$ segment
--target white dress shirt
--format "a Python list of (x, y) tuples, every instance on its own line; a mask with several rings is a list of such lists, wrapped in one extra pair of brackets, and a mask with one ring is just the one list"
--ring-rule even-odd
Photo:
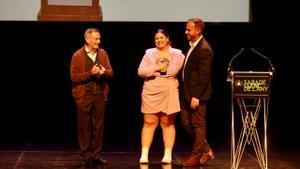
[(91, 60), (95, 63), (97, 54), (97, 51), (94, 52), (90, 51), (85, 45), (85, 50), (87, 53), (87, 54)]

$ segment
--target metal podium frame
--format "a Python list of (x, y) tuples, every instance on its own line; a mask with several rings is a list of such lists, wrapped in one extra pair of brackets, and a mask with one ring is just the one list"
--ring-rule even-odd
[[(256, 155), (259, 166), (262, 169), (268, 169), (267, 134), (267, 126), (269, 109), (270, 89), (270, 83), (273, 73), (274, 72), (266, 72), (244, 71), (229, 71), (228, 79), (231, 83), (231, 169), (238, 169), (241, 159), (246, 146), (252, 144)], [(241, 113), (242, 127), (239, 139), (236, 144), (235, 131), (235, 103), (237, 104), (240, 112)], [(258, 131), (256, 127), (257, 120), (259, 116), (263, 110), (263, 141), (261, 144), (260, 137)]]

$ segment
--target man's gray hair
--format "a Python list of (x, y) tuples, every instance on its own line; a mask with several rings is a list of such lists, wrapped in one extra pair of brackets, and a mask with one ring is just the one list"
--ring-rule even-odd
[(98, 32), (99, 34), (99, 29), (95, 28), (90, 28), (86, 29), (86, 30), (84, 34), (84, 38), (86, 39), (88, 35), (94, 32)]

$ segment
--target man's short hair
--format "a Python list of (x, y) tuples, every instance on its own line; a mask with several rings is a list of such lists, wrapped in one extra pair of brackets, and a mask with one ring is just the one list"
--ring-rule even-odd
[(203, 30), (205, 26), (205, 25), (202, 19), (198, 18), (192, 18), (187, 20), (189, 21), (187, 22), (193, 22), (196, 28), (202, 29), (201, 30), (202, 33), (203, 31)]
[(98, 32), (99, 34), (99, 30), (96, 28), (90, 28), (86, 29), (86, 30), (84, 34), (84, 38), (86, 39), (88, 35), (94, 32)]

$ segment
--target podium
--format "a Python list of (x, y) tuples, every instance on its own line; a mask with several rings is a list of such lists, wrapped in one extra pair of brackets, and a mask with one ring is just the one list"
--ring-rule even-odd
[[(268, 169), (268, 153), (267, 149), (268, 145), (267, 140), (267, 129), (269, 108), (270, 92), (270, 83), (274, 73), (273, 71), (232, 71), (231, 64), (232, 60), (236, 58), (244, 49), (244, 47), (230, 62), (228, 70), (228, 77), (227, 81), (231, 82), (231, 169), (238, 169), (243, 154), (245, 150), (246, 146), (252, 145), (254, 149), (257, 159), (258, 164), (261, 169)], [(238, 118), (236, 120), (235, 116), (237, 116), (240, 115), (241, 121), (241, 127), (240, 134), (238, 140), (236, 140), (235, 132), (236, 128), (235, 123)], [(262, 136), (261, 136), (257, 127), (259, 117), (263, 118)], [(267, 59), (270, 64), (271, 69), (268, 70), (274, 70), (274, 69), (269, 59)], [(262, 55), (252, 48), (250, 49), (258, 55)]]

